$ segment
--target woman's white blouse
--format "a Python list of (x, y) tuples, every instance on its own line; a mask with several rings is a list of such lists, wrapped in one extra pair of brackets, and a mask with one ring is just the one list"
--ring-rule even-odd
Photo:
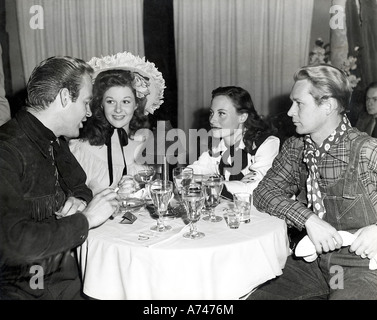
[[(90, 145), (88, 141), (83, 141), (79, 139), (72, 139), (69, 143), (70, 149), (84, 170), (87, 176), (86, 184), (92, 191), (94, 195), (109, 187), (115, 188), (122, 177), (122, 175), (124, 166), (123, 157), (117, 133), (115, 130), (111, 139), (112, 149), (113, 175), (113, 182), (110, 186), (107, 155), (107, 149), (106, 145), (100, 146), (96, 146)], [(143, 150), (144, 143), (149, 131), (147, 130), (139, 130), (133, 140), (129, 138), (127, 146), (123, 147), (125, 157), (127, 165), (127, 174), (132, 175), (136, 174), (138, 170), (148, 167), (134, 162)]]
[[(254, 190), (270, 168), (274, 159), (279, 152), (280, 140), (274, 136), (269, 136), (260, 146), (254, 156), (248, 155), (248, 163), (253, 163), (248, 167), (244, 168), (241, 172), (244, 174), (244, 178), (239, 181), (229, 181), (230, 172), (225, 171), (225, 186), (230, 193), (245, 192), (252, 194)], [(219, 166), (221, 155), (213, 157), (206, 151), (200, 155), (197, 161), (188, 166), (194, 169), (194, 174), (219, 174)], [(220, 151), (224, 152), (227, 149), (222, 139), (217, 147), (213, 149), (213, 153), (216, 154)], [(242, 149), (246, 148), (242, 140), (239, 146)]]

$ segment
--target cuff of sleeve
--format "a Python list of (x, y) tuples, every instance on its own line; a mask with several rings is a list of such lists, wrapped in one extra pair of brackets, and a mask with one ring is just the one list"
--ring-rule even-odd
[(300, 222), (302, 223), (301, 227), (304, 228), (305, 228), (305, 224), (308, 219), (313, 215), (315, 214), (315, 213), (308, 209), (309, 210), (305, 210), (302, 215), (300, 220), (301, 220)]
[(86, 239), (88, 235), (89, 227), (89, 223), (87, 219), (83, 213), (79, 212), (76, 213), (70, 216), (64, 218), (64, 219), (71, 220), (69, 224), (72, 229), (71, 234), (72, 236), (70, 240), (71, 241), (71, 245), (72, 247), (76, 247), (82, 244)]

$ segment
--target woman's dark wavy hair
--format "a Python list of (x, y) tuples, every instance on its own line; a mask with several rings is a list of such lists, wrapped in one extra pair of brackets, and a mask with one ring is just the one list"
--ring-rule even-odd
[(80, 138), (84, 140), (88, 140), (91, 145), (104, 145), (107, 140), (113, 131), (113, 128), (106, 118), (102, 106), (103, 96), (108, 89), (115, 86), (130, 87), (134, 95), (137, 106), (129, 126), (130, 131), (129, 136), (131, 140), (132, 137), (138, 129), (145, 127), (145, 123), (148, 117), (144, 115), (142, 106), (144, 101), (136, 97), (136, 92), (132, 85), (134, 78), (134, 76), (132, 72), (125, 70), (106, 70), (97, 75), (93, 87), (93, 98), (91, 102), (91, 107), (92, 115), (84, 125), (80, 135)]
[(226, 87), (220, 87), (212, 91), (212, 100), (217, 96), (225, 96), (229, 98), (239, 114), (247, 113), (248, 117), (244, 123), (245, 132), (243, 138), (245, 146), (245, 150), (250, 153), (253, 149), (253, 143), (255, 143), (257, 147), (269, 136), (275, 133), (273, 129), (260, 117), (255, 109), (252, 99), (248, 91), (240, 87), (232, 86), (228, 86)]

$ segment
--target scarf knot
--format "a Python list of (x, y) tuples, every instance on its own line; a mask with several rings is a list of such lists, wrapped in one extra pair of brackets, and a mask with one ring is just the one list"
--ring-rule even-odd
[[(228, 149), (221, 153), (221, 157), (219, 165), (219, 173), (224, 176), (225, 169), (230, 172), (229, 181), (237, 180), (241, 180), (244, 176), (242, 171), (248, 164), (248, 153), (244, 150), (239, 148), (235, 151), (235, 145), (231, 145)], [(230, 157), (230, 163), (226, 160)]]
[(321, 145), (317, 146), (308, 133), (304, 138), (304, 156), (303, 161), (306, 163), (309, 174), (307, 180), (307, 192), (308, 208), (312, 208), (313, 212), (317, 214), (322, 219), (326, 212), (318, 182), (320, 178), (318, 167), (319, 164), (328, 152), (332, 146), (338, 144), (340, 140), (345, 134), (348, 129), (352, 127), (347, 117), (344, 115), (341, 122), (329, 137), (325, 139)]

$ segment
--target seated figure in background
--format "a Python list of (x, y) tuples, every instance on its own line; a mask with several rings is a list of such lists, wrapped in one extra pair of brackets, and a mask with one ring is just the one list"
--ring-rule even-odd
[(138, 164), (136, 160), (143, 148), (144, 142), (149, 134), (147, 114), (152, 112), (162, 104), (161, 98), (164, 86), (162, 77), (155, 81), (160, 74), (152, 64), (132, 55), (128, 51), (111, 57), (93, 58), (89, 63), (95, 71), (95, 80), (93, 88), (93, 98), (91, 104), (92, 116), (84, 126), (79, 139), (70, 141), (70, 149), (86, 172), (87, 178), (86, 182), (90, 189), (96, 194), (106, 188), (117, 186), (122, 177), (131, 177), (146, 166), (142, 164)]
[(360, 131), (365, 132), (372, 137), (377, 138), (377, 122), (376, 124), (377, 118), (377, 82), (370, 83), (365, 92), (365, 103), (366, 109), (359, 116), (357, 121), (356, 126)]
[(255, 188), (271, 166), (274, 159), (279, 151), (280, 141), (277, 137), (273, 135), (273, 131), (263, 120), (257, 113), (250, 95), (245, 89), (234, 86), (220, 87), (213, 90), (209, 117), (212, 137), (212, 145), (210, 145), (209, 150), (201, 154), (197, 161), (187, 167), (193, 168), (195, 174), (219, 174), (224, 176), (224, 183), (223, 194), (231, 198), (231, 194), (238, 192), (243, 192), (252, 193)]

